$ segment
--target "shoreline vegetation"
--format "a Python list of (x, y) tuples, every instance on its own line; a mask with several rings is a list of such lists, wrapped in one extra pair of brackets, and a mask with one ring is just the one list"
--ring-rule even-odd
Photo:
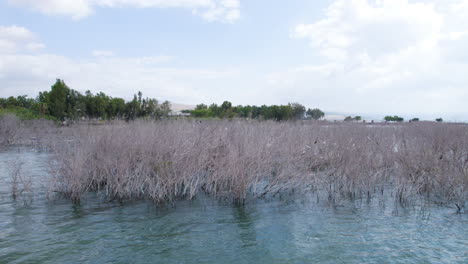
[(345, 200), (378, 198), (386, 195), (403, 205), (422, 200), (435, 204), (444, 204), (454, 208), (459, 212), (466, 212), (465, 207), (468, 200), (468, 126), (464, 124), (421, 122), (394, 124), (369, 124), (349, 122), (299, 121), (281, 122), (239, 119), (213, 120), (207, 119), (111, 121), (99, 126), (76, 124), (68, 126), (57, 126), (52, 121), (42, 120), (22, 121), (11, 115), (0, 117), (0, 145), (27, 145), (47, 150), (51, 155), (51, 175), (46, 184), (50, 194), (67, 197), (76, 203), (86, 199), (87, 194), (96, 193), (108, 201), (151, 200), (158, 204), (170, 203), (178, 200), (193, 199), (203, 193), (215, 198), (242, 204), (249, 201), (290, 193), (303, 194), (317, 194), (317, 199), (322, 199), (333, 205)]
[[(122, 98), (109, 96), (102, 92), (95, 94), (88, 90), (83, 94), (68, 87), (63, 80), (57, 79), (49, 91), (40, 92), (35, 99), (29, 98), (25, 95), (16, 97), (0, 98), (0, 116), (9, 115), (15, 115), (22, 120), (31, 120), (46, 119), (67, 124), (79, 122), (95, 122), (102, 123), (107, 121), (122, 120), (128, 121), (140, 119), (151, 120), (182, 118), (213, 119), (248, 119), (282, 121), (313, 120), (323, 120), (325, 113), (317, 108), (308, 108), (298, 103), (289, 103), (285, 105), (264, 105), (260, 106), (250, 105), (240, 105), (234, 106), (230, 101), (225, 101), (221, 104), (212, 103), (211, 105), (199, 104), (192, 109), (173, 111), (170, 101), (160, 102), (153, 98), (144, 98), (141, 91), (134, 95), (132, 101), (126, 101)], [(404, 117), (387, 115), (383, 119), (384, 123), (390, 122), (401, 123), (405, 121)], [(347, 116), (342, 119), (346, 122), (367, 122), (360, 116)], [(411, 118), (408, 122), (419, 122), (420, 118)], [(444, 121), (441, 117), (434, 120), (440, 123)], [(374, 119), (369, 121), (374, 124)]]
[[(220, 105), (197, 105), (195, 109), (182, 111), (183, 118), (173, 117), (170, 102), (159, 103), (156, 99), (144, 98), (140, 92), (129, 102), (100, 93), (95, 95), (88, 91), (83, 95), (69, 87), (59, 78), (49, 91), (41, 92), (35, 100), (23, 96), (0, 99), (0, 147), (22, 145), (46, 150), (51, 156), (51, 177), (47, 182), (48, 193), (67, 197), (77, 204), (90, 193), (97, 193), (107, 201), (149, 200), (161, 204), (183, 199), (193, 199), (202, 193), (220, 199), (242, 204), (249, 200), (265, 198), (290, 193), (302, 194), (311, 193), (333, 205), (345, 200), (368, 199), (390, 195), (397, 202), (403, 205), (419, 200), (452, 206), (459, 212), (464, 211), (468, 197), (468, 124), (443, 123), (441, 118), (434, 122), (421, 122), (415, 117), (405, 124), (400, 116), (385, 116), (386, 123), (366, 123), (361, 116), (348, 117), (342, 122), (319, 121), (325, 116), (321, 109), (307, 109), (299, 104), (263, 106), (234, 106), (227, 101)], [(12, 186), (14, 198), (22, 187)], [(19, 182), (20, 177), (14, 173), (12, 183)], [(59, 120), (68, 126), (57, 126)]]
[(109, 96), (101, 92), (94, 95), (90, 90), (86, 91), (84, 95), (68, 87), (63, 80), (57, 79), (51, 90), (42, 92), (34, 99), (23, 96), (0, 98), (0, 115), (14, 114), (23, 120), (40, 119), (45, 119), (66, 122), (64, 123), (88, 120), (100, 120), (104, 121), (119, 120), (129, 121), (139, 119), (159, 120), (168, 118), (172, 116), (189, 116), (195, 118), (214, 118), (225, 119), (242, 118), (283, 121), (311, 119), (318, 120), (324, 117), (324, 113), (319, 109), (307, 109), (299, 103), (290, 103), (286, 105), (239, 106), (233, 106), (231, 102), (225, 101), (221, 105), (213, 104), (209, 106), (202, 104), (197, 105), (195, 109), (172, 112), (170, 102), (166, 101), (159, 103), (158, 99), (144, 98), (142, 93), (135, 94), (132, 100), (127, 102), (123, 99)]

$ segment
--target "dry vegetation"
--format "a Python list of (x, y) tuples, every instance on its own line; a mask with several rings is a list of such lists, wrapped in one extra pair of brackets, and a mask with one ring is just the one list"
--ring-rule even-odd
[(0, 147), (7, 147), (13, 145), (43, 146), (52, 144), (52, 142), (57, 140), (63, 132), (62, 129), (58, 129), (51, 120), (31, 120), (21, 121), (14, 115), (7, 114), (0, 116)]
[(3, 115), (5, 116), (0, 116), (0, 146), (10, 145), (14, 143), (15, 143), (16, 140), (19, 133), (20, 125), (20, 121), (13, 115)]
[(394, 125), (370, 125), (356, 124), (251, 122), (245, 121), (180, 121), (124, 123), (98, 127), (76, 127), (71, 131), (73, 140), (55, 146), (53, 150), (56, 154), (51, 190), (65, 195), (78, 202), (86, 193), (97, 191), (110, 200), (150, 199), (160, 203), (180, 199), (191, 199), (201, 192), (220, 198), (243, 202), (248, 198), (269, 197), (288, 192), (312, 192), (324, 194), (330, 202), (342, 199), (370, 198), (388, 191), (398, 202), (405, 203), (416, 197), (423, 197), (435, 202), (451, 203), (461, 209), (468, 198), (468, 127), (464, 125), (425, 123)]
[(11, 190), (11, 195), (14, 200), (19, 200), (23, 201), (24, 205), (26, 206), (31, 204), (33, 192), (32, 191), (32, 185), (33, 185), (31, 177), (22, 173), (22, 166), (25, 164), (21, 161), (15, 161), (10, 164), (11, 170), (10, 174), (11, 178), (10, 180)]
[[(5, 140), (5, 134), (17, 142), (47, 147), (52, 153), (52, 177), (49, 184), (51, 192), (64, 195), (79, 203), (88, 192), (97, 192), (109, 200), (149, 199), (159, 203), (170, 202), (179, 199), (192, 199), (202, 192), (215, 197), (243, 203), (248, 198), (272, 197), (289, 192), (319, 194), (332, 204), (343, 199), (371, 198), (386, 193), (402, 204), (421, 198), (438, 203), (449, 203), (462, 211), (468, 198), (468, 126), (463, 124), (413, 123), (408, 124), (370, 125), (351, 123), (290, 122), (210, 121), (189, 121), (179, 120), (152, 122), (115, 123), (101, 126), (76, 125), (72, 127), (58, 128), (47, 123), (37, 122), (25, 124), (8, 119), (0, 119), (0, 138), (11, 144), (11, 139)], [(5, 123), (14, 128), (5, 129)]]

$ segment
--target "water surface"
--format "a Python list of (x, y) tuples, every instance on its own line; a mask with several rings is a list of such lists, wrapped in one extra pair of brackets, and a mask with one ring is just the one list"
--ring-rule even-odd
[[(89, 199), (79, 206), (73, 204), (66, 200), (47, 201), (43, 189), (48, 175), (47, 154), (21, 149), (11, 149), (0, 153), (0, 263), (468, 263), (468, 214), (455, 214), (454, 208), (434, 207), (423, 210), (415, 208), (400, 208), (391, 202), (365, 201), (348, 202), (338, 207), (320, 206), (313, 202), (277, 200), (252, 202), (245, 206), (234, 206), (202, 197), (195, 201), (177, 202), (174, 207), (161, 208), (147, 202), (137, 202), (123, 205), (99, 202)], [(22, 173), (31, 177), (34, 183), (34, 196), (32, 201), (20, 199), (15, 202), (10, 195), (9, 163), (20, 160), (24, 161)]]

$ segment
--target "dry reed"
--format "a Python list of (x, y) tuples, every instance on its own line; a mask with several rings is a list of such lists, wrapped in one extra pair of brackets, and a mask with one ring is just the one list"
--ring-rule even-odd
[(241, 202), (250, 197), (264, 197), (292, 191), (325, 193), (331, 203), (337, 199), (370, 197), (388, 190), (401, 203), (416, 197), (426, 197), (436, 202), (449, 202), (463, 209), (468, 196), (468, 126), (456, 124), (417, 123), (396, 125), (339, 124), (308, 122), (287, 123), (247, 121), (193, 121), (169, 120), (160, 122), (145, 122), (121, 123), (97, 127), (77, 126), (69, 130), (71, 140), (55, 142), (51, 149), (55, 154), (53, 165), (53, 178), (50, 185), (51, 190), (63, 194), (78, 203), (87, 192), (98, 192), (111, 200), (150, 199), (159, 203), (181, 199), (191, 199), (201, 192), (220, 198)]
[(19, 119), (15, 116), (14, 115), (6, 114), (7, 115), (0, 116), (0, 146), (6, 146), (14, 144), (18, 136), (19, 132), (20, 123)]
[(64, 133), (66, 133), (66, 129), (57, 127), (51, 120), (26, 120), (20, 121), (15, 115), (7, 114), (0, 117), (0, 147), (7, 147), (13, 145), (19, 145), (39, 147), (54, 144), (52, 143), (60, 141), (59, 138), (63, 138)]
[(22, 175), (22, 166), (25, 164), (21, 161), (14, 161), (11, 165), (11, 193), (13, 200), (22, 200), (24, 203), (24, 205), (29, 205), (32, 201), (32, 178)]

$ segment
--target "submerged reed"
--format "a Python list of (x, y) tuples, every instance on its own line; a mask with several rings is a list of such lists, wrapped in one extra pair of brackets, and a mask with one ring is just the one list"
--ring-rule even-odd
[(19, 132), (20, 123), (19, 119), (16, 116), (8, 114), (0, 116), (0, 146), (6, 146), (14, 144), (18, 136)]
[(10, 174), (11, 178), (11, 193), (13, 200), (22, 200), (25, 205), (29, 205), (32, 201), (32, 178), (24, 175), (23, 176), (22, 169), (24, 162), (20, 161), (15, 161), (10, 164), (11, 170)]
[(20, 121), (15, 115), (8, 114), (0, 116), (0, 147), (7, 147), (13, 145), (19, 145), (34, 146), (36, 147), (53, 144), (53, 142), (58, 142), (57, 139), (62, 138), (64, 133), (66, 132), (65, 129), (57, 127), (51, 120), (24, 120)]
[(452, 203), (463, 209), (468, 196), (468, 126), (456, 124), (417, 123), (394, 125), (341, 124), (304, 122), (289, 123), (246, 121), (170, 121), (121, 123), (103, 126), (77, 126), (69, 131), (71, 140), (56, 142), (52, 147), (55, 157), (52, 167), (54, 172), (50, 185), (51, 191), (60, 193), (78, 202), (89, 192), (98, 192), (110, 200), (149, 199), (159, 203), (182, 199), (191, 199), (202, 192), (214, 197), (241, 202), (248, 198), (271, 196), (285, 192), (324, 192), (331, 202), (344, 198), (369, 198), (385, 191), (390, 191), (394, 198), (403, 203), (415, 197), (426, 197), (436, 202)]

